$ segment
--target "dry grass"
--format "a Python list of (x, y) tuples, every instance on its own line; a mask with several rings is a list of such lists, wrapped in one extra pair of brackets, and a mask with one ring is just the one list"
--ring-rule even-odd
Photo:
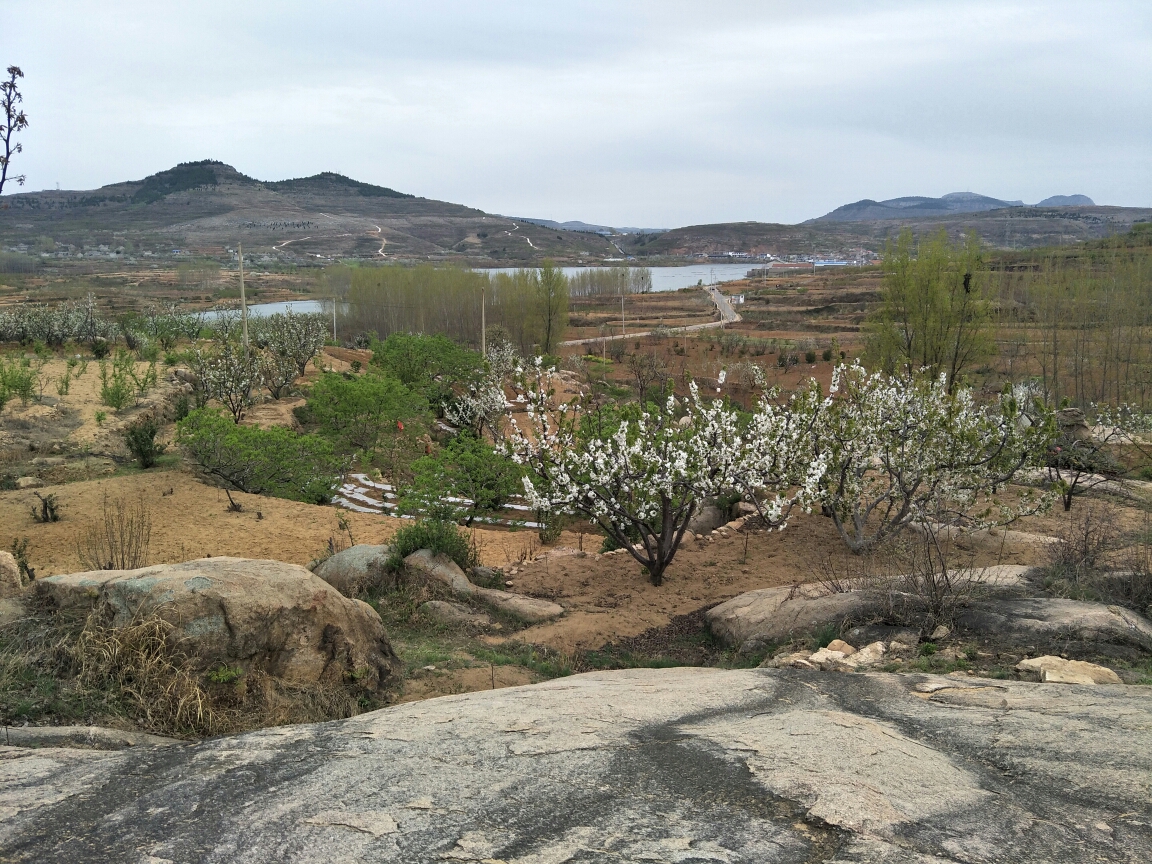
[(181, 650), (172, 624), (157, 615), (137, 619), (122, 627), (112, 628), (98, 610), (83, 618), (74, 613), (34, 610), (22, 620), (0, 628), (0, 722), (77, 723), (137, 729), (177, 738), (198, 738), (292, 723), (316, 722), (349, 717), (380, 704), (380, 698), (361, 693), (355, 681), (326, 681), (310, 686), (296, 686), (259, 672), (247, 673), (241, 666), (209, 668)]
[(173, 625), (157, 616), (133, 620), (126, 627), (114, 628), (101, 624), (94, 612), (70, 650), (76, 684), (83, 687), (114, 692), (144, 728), (169, 734), (213, 735), (229, 731), (233, 725), (227, 711), (217, 705), (202, 685), (187, 659), (172, 648)]

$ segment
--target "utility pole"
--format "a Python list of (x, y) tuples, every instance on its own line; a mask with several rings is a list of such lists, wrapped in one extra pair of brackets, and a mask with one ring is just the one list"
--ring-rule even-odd
[(336, 342), (336, 296), (334, 295), (332, 300), (333, 304), (333, 326), (332, 330), (333, 334), (333, 341)]
[(624, 295), (622, 291), (620, 296), (621, 302), (621, 314), (622, 336), (626, 336), (625, 324), (624, 309)]
[(239, 278), (241, 306), (243, 343), (246, 357), (249, 353), (248, 321), (244, 279), (242, 248), (242, 244), (238, 244)]
[(482, 285), (482, 306), (481, 310), (482, 314), (481, 327), (481, 351), (482, 357), (486, 357), (486, 285)]

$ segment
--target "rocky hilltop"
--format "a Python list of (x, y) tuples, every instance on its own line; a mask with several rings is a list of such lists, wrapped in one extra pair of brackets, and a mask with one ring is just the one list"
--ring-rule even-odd
[(1049, 685), (924, 675), (832, 674), (806, 671), (673, 669), (585, 674), (529, 687), (477, 693), (388, 708), (344, 721), (278, 728), (191, 744), (149, 745), (117, 751), (2, 748), (0, 858), (9, 861), (279, 862), (430, 861), (542, 862), (640, 860), (658, 862), (1021, 862), (1144, 861), (1152, 857), (1150, 694), (1142, 687)]

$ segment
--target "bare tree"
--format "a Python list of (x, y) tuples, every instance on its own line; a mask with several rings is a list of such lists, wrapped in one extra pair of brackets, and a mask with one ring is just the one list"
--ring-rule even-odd
[(645, 353), (636, 353), (629, 355), (627, 362), (628, 368), (637, 382), (639, 400), (641, 404), (645, 404), (648, 390), (653, 384), (667, 377), (667, 367), (663, 359), (653, 351)]
[[(23, 78), (23, 73), (19, 67), (12, 65), (7, 68), (8, 80), (0, 83), (0, 101), (5, 113), (4, 122), (0, 124), (0, 136), (3, 140), (4, 152), (0, 159), (0, 194), (2, 194), (5, 183), (8, 179), (10, 160), (13, 154), (22, 152), (22, 144), (18, 143), (13, 145), (12, 138), (14, 134), (28, 127), (27, 117), (19, 107), (23, 100), (17, 85), (17, 79)], [(16, 175), (11, 178), (19, 185), (24, 185), (26, 175)]]

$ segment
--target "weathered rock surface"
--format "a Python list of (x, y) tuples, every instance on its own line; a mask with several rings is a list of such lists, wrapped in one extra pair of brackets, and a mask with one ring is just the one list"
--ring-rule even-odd
[(6, 551), (0, 551), (0, 598), (14, 597), (23, 593), (24, 587), (18, 565), (13, 555)]
[(64, 747), (99, 750), (120, 750), (132, 747), (146, 747), (184, 743), (176, 739), (141, 732), (90, 726), (28, 726), (24, 727), (6, 727), (0, 740), (0, 744), (16, 747)]
[(1122, 684), (1121, 680), (1115, 671), (1099, 665), (1082, 661), (1069, 660), (1049, 655), (1036, 658), (1025, 659), (1016, 665), (1017, 670), (1036, 674), (1042, 682), (1048, 683), (1095, 684)]
[(347, 598), (303, 567), (274, 561), (218, 557), (125, 571), (96, 571), (47, 577), (34, 582), (37, 596), (58, 608), (91, 606), (107, 625), (118, 628), (155, 614), (173, 625), (178, 647), (205, 669), (225, 665), (242, 667), (246, 672), (260, 671), (287, 682), (300, 684), (337, 683), (353, 676), (363, 688), (374, 691), (391, 682), (400, 665), (390, 645), (378, 614), (368, 604)]
[(482, 588), (472, 584), (456, 563), (446, 556), (433, 554), (431, 550), (423, 549), (411, 554), (404, 559), (406, 565), (423, 573), (428, 577), (445, 585), (457, 596), (463, 599), (478, 599), (499, 611), (529, 623), (537, 623), (559, 617), (564, 614), (564, 608), (555, 603), (495, 589)]
[(491, 617), (483, 613), (476, 612), (466, 605), (452, 602), (432, 600), (420, 605), (419, 611), (438, 622), (453, 625), (461, 625), (484, 628), (492, 627), (494, 623)]
[(709, 610), (705, 616), (712, 633), (726, 645), (748, 652), (766, 645), (783, 643), (794, 637), (804, 636), (828, 624), (838, 624), (851, 619), (867, 618), (877, 608), (875, 599), (861, 590), (824, 595), (818, 585), (801, 585), (761, 589), (742, 594)]
[(1145, 688), (1106, 686), (1086, 688), (908, 675), (825, 675), (805, 671), (673, 669), (592, 673), (534, 685), (405, 704), (338, 722), (271, 729), (184, 746), (141, 748), (109, 753), (63, 749), (0, 748), (0, 858), (13, 861), (202, 862), (504, 861), (510, 864), (607, 861), (724, 862), (914, 862), (1024, 862), (1066, 864), (1094, 861), (1133, 862), (1152, 859), (1148, 805), (1152, 760), (1151, 699)]
[[(760, 589), (744, 593), (709, 610), (705, 615), (712, 633), (725, 644), (746, 652), (766, 645), (777, 644), (812, 633), (824, 626), (866, 621), (880, 610), (879, 596), (866, 590), (861, 582), (850, 582), (848, 587), (856, 589), (831, 594), (818, 583)], [(1019, 565), (999, 565), (970, 571), (957, 571), (957, 578), (970, 578), (985, 597), (1016, 598), (1032, 587), (1028, 577), (1033, 567)], [(978, 608), (996, 609), (1007, 600), (995, 599), (985, 603)], [(870, 635), (867, 641), (881, 641), (885, 637)]]
[(1010, 600), (982, 601), (974, 603), (958, 617), (958, 623), (972, 631), (1006, 640), (1071, 639), (1087, 642), (1115, 643), (1152, 651), (1152, 622), (1129, 610), (1117, 606), (1061, 599), (1029, 598)]
[(386, 564), (392, 548), (386, 545), (376, 545), (358, 544), (333, 555), (316, 566), (313, 571), (318, 576), (346, 597), (355, 598), (367, 591), (380, 587), (387, 577)]

